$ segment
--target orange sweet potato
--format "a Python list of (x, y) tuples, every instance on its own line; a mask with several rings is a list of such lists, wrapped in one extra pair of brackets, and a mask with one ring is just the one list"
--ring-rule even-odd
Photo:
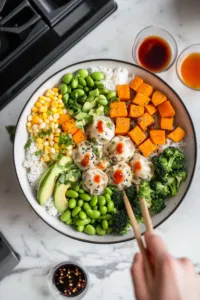
[(172, 117), (168, 118), (162, 117), (160, 119), (160, 128), (166, 130), (172, 130), (173, 128), (173, 122), (174, 118)]
[(129, 85), (125, 84), (121, 85), (117, 85), (117, 94), (120, 100), (123, 101), (129, 101), (130, 99), (130, 90)]
[(137, 126), (131, 130), (128, 134), (132, 141), (137, 145), (141, 144), (146, 138), (146, 137), (145, 133), (141, 130), (139, 126)]
[(151, 140), (152, 140), (154, 144), (159, 145), (164, 145), (165, 143), (165, 131), (163, 130), (156, 129), (152, 129), (150, 130), (150, 134)]
[(111, 118), (122, 117), (126, 117), (128, 116), (128, 112), (126, 107), (126, 103), (124, 102), (118, 101), (120, 102), (114, 102), (110, 103), (110, 116)]
[(87, 137), (84, 132), (80, 129), (78, 129), (78, 131), (72, 136), (73, 140), (75, 143), (76, 144), (77, 144), (87, 139)]
[(72, 134), (72, 135), (76, 133), (78, 130), (77, 125), (76, 127), (76, 123), (74, 119), (71, 119), (63, 123), (62, 124), (62, 129), (68, 134)]
[(158, 105), (158, 111), (161, 117), (171, 117), (175, 116), (175, 111), (171, 104), (169, 100), (162, 103), (163, 104)]
[(137, 93), (132, 102), (135, 104), (142, 106), (145, 106), (149, 103), (150, 99), (150, 98), (146, 96), (141, 93)]
[(115, 134), (118, 135), (123, 135), (127, 134), (130, 128), (130, 118), (117, 117), (116, 119), (116, 123)]
[(151, 104), (149, 104), (145, 106), (145, 108), (150, 115), (154, 115), (157, 111), (156, 107), (153, 105)]
[(71, 118), (70, 115), (66, 114), (61, 114), (63, 115), (60, 115), (59, 119), (59, 123), (60, 125), (65, 122), (69, 120)]
[(151, 139), (150, 138), (148, 139), (142, 143), (139, 147), (139, 149), (145, 157), (147, 157), (154, 152), (157, 148), (157, 146), (156, 145), (152, 143)]
[(154, 119), (153, 118), (150, 114), (146, 113), (144, 113), (144, 115), (137, 119), (137, 122), (139, 126), (140, 126), (143, 131), (147, 130), (147, 127), (153, 124), (154, 123)]
[(144, 113), (144, 107), (142, 106), (140, 106), (132, 104), (129, 106), (129, 117), (133, 118), (137, 118), (143, 115)]
[(143, 84), (140, 84), (137, 90), (137, 92), (141, 93), (146, 96), (149, 97), (150, 97), (153, 91), (153, 87), (150, 85), (146, 83), (141, 83)]
[(182, 128), (178, 127), (174, 130), (169, 134), (168, 133), (168, 138), (169, 138), (175, 142), (180, 142), (186, 135), (186, 133)]
[(151, 100), (155, 107), (156, 106), (157, 106), (166, 101), (167, 101), (167, 99), (166, 95), (161, 92), (158, 90), (157, 90), (153, 93), (152, 98)]
[(129, 86), (131, 86), (129, 87), (135, 91), (137, 91), (138, 87), (143, 83), (143, 79), (137, 76), (136, 75), (132, 81), (131, 81)]

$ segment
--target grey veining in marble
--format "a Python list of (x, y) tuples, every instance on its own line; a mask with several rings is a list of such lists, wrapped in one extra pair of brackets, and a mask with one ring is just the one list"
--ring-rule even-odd
[[(134, 254), (137, 250), (136, 242), (132, 241), (123, 244), (109, 245), (94, 245), (80, 242), (64, 237), (49, 227), (35, 214), (22, 194), (15, 175), (12, 154), (12, 145), (5, 129), (7, 124), (15, 124), (24, 105), (35, 88), (46, 78), (58, 70), (74, 62), (94, 58), (116, 58), (132, 62), (131, 50), (134, 38), (141, 29), (150, 25), (160, 26), (170, 31), (178, 43), (179, 52), (189, 45), (199, 42), (200, 10), (200, 2), (196, 0), (118, 0), (118, 10), (61, 58), (27, 88), (13, 101), (0, 112), (0, 229), (11, 244), (21, 257), (20, 263), (10, 276), (6, 277), (0, 284), (0, 300), (46, 300), (53, 300), (49, 292), (46, 281), (49, 269), (56, 263), (66, 260), (81, 262), (88, 270), (91, 283), (89, 291), (85, 299), (90, 300), (94, 299), (99, 300), (109, 299), (114, 300), (129, 300), (134, 299), (130, 275), (130, 267)], [(199, 216), (200, 208), (199, 190), (200, 172), (199, 159), (195, 175), (191, 188), (184, 201), (175, 213), (163, 224), (158, 229), (167, 243), (172, 254), (179, 257), (188, 256), (195, 264), (197, 271), (200, 271), (200, 247), (199, 236), (200, 220)], [(190, 113), (194, 123), (198, 140), (200, 136), (200, 93), (190, 90), (181, 84), (176, 75), (174, 65), (169, 71), (159, 75), (165, 80), (179, 93)]]

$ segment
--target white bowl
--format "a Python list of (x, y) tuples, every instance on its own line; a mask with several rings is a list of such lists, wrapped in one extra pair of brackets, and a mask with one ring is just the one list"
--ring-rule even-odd
[[(133, 73), (139, 76), (156, 88), (164, 92), (171, 101), (176, 111), (176, 123), (187, 132), (184, 149), (186, 160), (186, 166), (188, 173), (187, 180), (183, 183), (177, 196), (166, 201), (166, 208), (159, 214), (153, 217), (153, 226), (156, 227), (162, 223), (173, 213), (183, 200), (186, 195), (191, 183), (194, 173), (196, 163), (197, 151), (197, 143), (193, 123), (187, 110), (180, 98), (170, 86), (154, 74), (140, 67), (130, 63), (117, 60), (110, 60), (101, 59), (97, 60), (93, 60), (77, 63), (65, 68), (53, 75), (39, 86), (29, 99), (20, 116), (17, 125), (14, 146), (14, 160), (17, 176), (22, 190), (27, 200), (38, 215), (50, 226), (61, 233), (67, 236), (81, 241), (97, 243), (114, 243), (127, 241), (133, 239), (133, 232), (131, 231), (123, 236), (111, 234), (104, 236), (90, 236), (76, 231), (70, 226), (66, 225), (56, 218), (48, 215), (44, 208), (40, 206), (32, 189), (28, 181), (25, 168), (23, 166), (23, 162), (25, 158), (25, 153), (24, 146), (28, 138), (28, 134), (26, 128), (26, 121), (33, 105), (40, 95), (42, 95), (47, 89), (51, 88), (59, 83), (63, 75), (69, 72), (73, 72), (82, 68), (89, 68), (98, 66), (116, 68), (127, 68), (130, 73)], [(143, 225), (141, 225), (142, 232), (144, 229)]]

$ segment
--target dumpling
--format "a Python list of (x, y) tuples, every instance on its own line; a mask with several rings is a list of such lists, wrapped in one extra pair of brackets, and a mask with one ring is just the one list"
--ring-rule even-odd
[(106, 173), (101, 170), (97, 168), (93, 168), (95, 169), (90, 169), (84, 172), (83, 176), (83, 180), (82, 184), (85, 191), (86, 190), (92, 195), (98, 195), (102, 194), (108, 183), (108, 177)]
[(129, 137), (119, 136), (115, 136), (109, 144), (105, 146), (105, 150), (110, 159), (114, 162), (124, 161), (127, 162), (132, 158), (135, 152), (135, 147), (130, 138)]
[(132, 178), (133, 176), (132, 171), (130, 167), (127, 163), (123, 162), (119, 162), (119, 163), (109, 168), (108, 168), (107, 172), (109, 180), (109, 184), (113, 184), (117, 186), (120, 190), (122, 190), (127, 187), (129, 187), (132, 183)]
[(74, 162), (81, 170), (85, 170), (91, 168), (92, 168), (98, 164), (99, 163), (99, 159), (101, 159), (103, 153), (103, 149), (102, 146), (95, 145), (87, 141), (83, 141), (76, 146), (78, 147), (74, 149), (72, 153), (72, 157), (74, 161)]
[(92, 125), (90, 125), (87, 131), (88, 135), (89, 133), (90, 138), (95, 138), (97, 142), (98, 143), (104, 145), (102, 144), (106, 144), (114, 137), (115, 131), (115, 126), (113, 122), (109, 117), (103, 116), (98, 116), (94, 121)]
[(141, 179), (143, 179), (149, 181), (150, 181), (154, 174), (154, 168), (152, 162), (150, 161), (146, 158), (138, 153), (135, 153), (134, 157), (133, 158), (130, 162), (130, 165), (133, 172), (133, 182), (137, 184), (140, 183)]

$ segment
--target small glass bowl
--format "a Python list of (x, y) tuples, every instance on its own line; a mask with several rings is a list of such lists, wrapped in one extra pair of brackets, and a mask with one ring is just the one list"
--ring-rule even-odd
[(174, 63), (177, 57), (178, 51), (177, 43), (171, 34), (165, 30), (157, 27), (151, 26), (150, 26), (141, 30), (137, 35), (134, 42), (132, 49), (132, 56), (135, 62), (139, 65), (145, 68), (140, 61), (138, 55), (138, 51), (140, 46), (145, 39), (152, 36), (157, 37), (159, 37), (166, 41), (169, 45), (171, 50), (171, 58), (169, 64), (164, 68), (159, 71), (154, 71), (150, 70), (151, 72), (156, 73), (160, 73), (165, 71), (169, 69)]
[(200, 44), (194, 44), (184, 49), (180, 54), (177, 60), (176, 65), (176, 69), (177, 75), (181, 82), (187, 87), (194, 90), (200, 90), (200, 88), (195, 88), (188, 85), (187, 84), (184, 80), (181, 73), (181, 67), (183, 62), (186, 58), (187, 57), (191, 54), (195, 53), (199, 53), (200, 55)]
[[(83, 298), (87, 292), (89, 284), (88, 274), (87, 273), (80, 264), (74, 263), (76, 262), (67, 261), (57, 265), (53, 268), (51, 270), (48, 275), (48, 285), (50, 290), (55, 298), (55, 299), (60, 300), (64, 300), (68, 299), (79, 300)], [(82, 273), (84, 277), (85, 281), (85, 286), (83, 290), (82, 290), (78, 293), (74, 295), (70, 295), (66, 296), (56, 287), (55, 280), (55, 274), (58, 269), (67, 265), (70, 266), (78, 267)]]

